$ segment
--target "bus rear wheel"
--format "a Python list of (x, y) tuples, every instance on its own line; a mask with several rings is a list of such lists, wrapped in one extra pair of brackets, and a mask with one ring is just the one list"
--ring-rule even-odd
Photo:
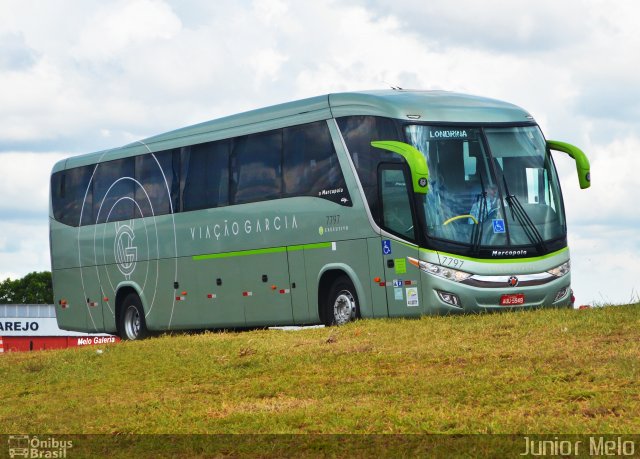
[(141, 301), (137, 294), (131, 293), (126, 296), (123, 302), (122, 311), (119, 329), (121, 338), (125, 340), (139, 340), (147, 337), (148, 333), (144, 316), (144, 312)]
[(340, 276), (333, 282), (325, 305), (324, 318), (325, 325), (329, 326), (336, 325), (343, 325), (356, 319), (359, 315), (359, 305), (357, 296), (354, 285), (348, 277), (344, 276)]

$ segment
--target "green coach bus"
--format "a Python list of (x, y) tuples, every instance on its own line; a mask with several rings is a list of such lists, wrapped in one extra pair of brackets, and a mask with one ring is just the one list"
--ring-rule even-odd
[(256, 110), (172, 131), (115, 149), (67, 158), (55, 164), (51, 175), (50, 224), (51, 261), (58, 325), (65, 330), (116, 333), (126, 339), (139, 339), (154, 331), (233, 328), (299, 324), (343, 324), (360, 317), (406, 317), (573, 304), (566, 222), (560, 186), (550, 150), (564, 152), (575, 159), (581, 188), (589, 187), (589, 161), (574, 145), (546, 140), (531, 115), (517, 106), (491, 99), (440, 91), (391, 90), (332, 94)]

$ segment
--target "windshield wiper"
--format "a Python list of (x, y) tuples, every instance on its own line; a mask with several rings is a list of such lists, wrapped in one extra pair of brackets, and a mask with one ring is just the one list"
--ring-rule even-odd
[(510, 193), (505, 176), (503, 175), (503, 179), (506, 195), (506, 200), (512, 212), (512, 216), (519, 222), (524, 232), (532, 243), (538, 247), (544, 254), (547, 250), (545, 242), (531, 219), (523, 207), (516, 195)]
[(476, 203), (480, 199), (480, 204), (478, 212), (476, 224), (474, 225), (471, 237), (472, 253), (477, 254), (482, 240), (483, 232), (483, 222), (485, 217), (486, 209), (486, 202), (487, 194), (481, 174), (480, 175), (481, 193), (477, 196)]

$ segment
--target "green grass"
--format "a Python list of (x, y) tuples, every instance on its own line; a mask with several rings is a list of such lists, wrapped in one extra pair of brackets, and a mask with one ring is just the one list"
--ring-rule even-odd
[(343, 327), (294, 331), (268, 330), (169, 336), (105, 346), (30, 353), (12, 353), (0, 356), (0, 394), (0, 433), (41, 432), (61, 434), (122, 434), (243, 433), (402, 434), (429, 433), (466, 434), (489, 433), (640, 433), (640, 310), (636, 305), (576, 311), (553, 310), (456, 317), (428, 317), (418, 320), (363, 320)]

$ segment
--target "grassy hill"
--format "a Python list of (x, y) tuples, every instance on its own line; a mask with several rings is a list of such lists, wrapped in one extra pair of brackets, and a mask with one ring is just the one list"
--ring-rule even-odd
[(418, 320), (364, 320), (338, 328), (305, 329), (297, 331), (268, 330), (165, 336), (139, 342), (55, 351), (7, 354), (0, 357), (2, 403), (0, 407), (0, 433), (46, 432), (60, 434), (155, 434), (216, 433), (289, 434), (310, 433), (333, 434), (479, 434), (603, 433), (628, 434), (640, 432), (640, 309), (637, 305), (576, 311), (553, 310), (455, 317), (428, 317)]

